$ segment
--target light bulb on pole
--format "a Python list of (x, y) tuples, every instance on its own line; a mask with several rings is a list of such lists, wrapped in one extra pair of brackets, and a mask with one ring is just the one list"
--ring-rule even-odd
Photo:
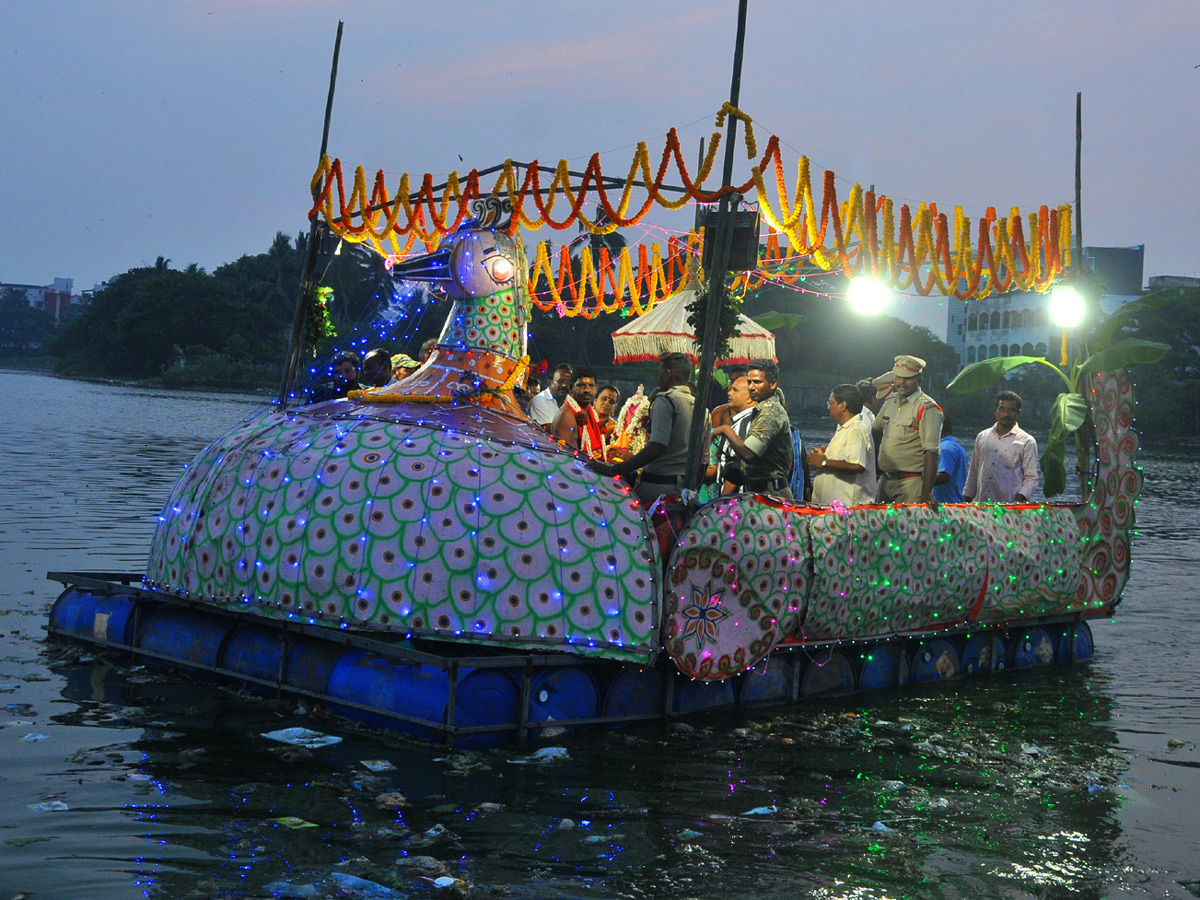
[(1051, 291), (1050, 306), (1051, 319), (1056, 326), (1066, 329), (1078, 327), (1083, 320), (1085, 312), (1085, 304), (1082, 296), (1073, 285), (1058, 285)]
[(852, 310), (860, 315), (877, 315), (882, 313), (891, 298), (891, 292), (882, 282), (875, 278), (864, 276), (851, 279), (848, 292), (848, 297)]
[(1078, 327), (1083, 320), (1085, 313), (1085, 305), (1083, 297), (1074, 286), (1067, 284), (1060, 284), (1052, 290), (1050, 298), (1050, 314), (1053, 324), (1062, 328), (1061, 359), (1060, 365), (1064, 366), (1068, 365), (1068, 330)]

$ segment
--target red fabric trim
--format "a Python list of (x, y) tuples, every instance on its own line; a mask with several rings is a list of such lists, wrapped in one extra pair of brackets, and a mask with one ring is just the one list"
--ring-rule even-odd
[(985, 599), (990, 579), (990, 572), (985, 572), (985, 579), (978, 598), (969, 615), (969, 621), (975, 621), (980, 611)]

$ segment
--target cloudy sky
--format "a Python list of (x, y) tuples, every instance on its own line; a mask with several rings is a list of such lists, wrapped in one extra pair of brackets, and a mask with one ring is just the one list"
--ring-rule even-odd
[[(180, 268), (194, 262), (208, 269), (268, 247), (275, 233), (305, 230), (337, 21), (346, 22), (329, 147), (349, 167), (441, 176), (514, 159), (582, 164), (598, 150), (609, 174), (624, 175), (637, 142), (645, 140), (655, 155), (671, 126), (695, 149), (729, 92), (737, 0), (613, 0), (586, 4), (562, 0), (333, 3), (322, 0), (75, 2), (3, 0), (0, 34), (0, 164), (3, 204), (0, 220), (0, 282), (44, 284), (57, 276), (74, 278), (76, 291), (162, 255)], [(1070, 203), (1074, 194), (1075, 93), (1082, 90), (1084, 107), (1083, 226), (1087, 245), (1146, 245), (1146, 274), (1200, 274), (1200, 115), (1200, 3), (1195, 0), (1045, 0), (810, 3), (750, 0), (740, 107), (754, 117), (760, 144), (773, 133), (782, 139), (789, 168), (800, 154), (838, 174), (840, 193), (857, 181), (901, 202), (964, 206), (967, 214)], [(918, 320), (938, 317), (939, 300), (903, 299), (899, 310)], [(742, 156), (734, 180), (749, 174)]]

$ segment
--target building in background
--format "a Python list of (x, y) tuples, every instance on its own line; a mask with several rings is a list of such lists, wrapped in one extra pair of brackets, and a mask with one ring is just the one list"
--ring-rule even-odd
[(24, 290), (30, 306), (47, 311), (53, 315), (57, 324), (63, 320), (72, 301), (73, 280), (69, 278), (55, 278), (50, 285), (35, 285), (0, 283), (0, 292), (9, 289)]
[(1154, 291), (1173, 288), (1191, 289), (1200, 288), (1200, 277), (1169, 275), (1158, 275), (1149, 277), (1148, 289)]
[[(947, 320), (946, 341), (957, 353), (960, 366), (1000, 356), (1044, 356), (1061, 346), (1062, 331), (1051, 324), (1049, 312), (1049, 293), (1015, 291), (967, 302), (951, 299), (947, 301)], [(1083, 247), (1083, 263), (1103, 280), (1107, 288), (1106, 296), (1101, 300), (1101, 310), (1107, 315), (1142, 293), (1144, 244), (1130, 247)]]

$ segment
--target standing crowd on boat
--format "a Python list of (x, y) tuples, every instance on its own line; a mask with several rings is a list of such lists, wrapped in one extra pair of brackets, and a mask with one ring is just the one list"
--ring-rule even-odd
[[(703, 499), (744, 490), (827, 508), (892, 503), (1029, 502), (1039, 481), (1036, 440), (1017, 425), (1023, 401), (1014, 391), (1001, 391), (994, 400), (995, 425), (978, 433), (969, 455), (953, 435), (953, 421), (922, 388), (925, 361), (905, 353), (894, 358), (893, 369), (877, 377), (834, 386), (826, 404), (836, 428), (828, 443), (805, 452), (798, 431), (790, 423), (775, 361), (763, 359), (727, 369), (727, 401), (708, 413), (708, 447), (701, 487)], [(559, 363), (543, 390), (532, 371), (514, 393), (530, 420), (603, 473), (625, 476), (643, 502), (680, 494), (686, 484), (688, 446), (697, 393), (691, 359), (681, 352), (661, 355), (656, 388), (647, 397), (641, 389), (622, 406), (619, 387), (600, 383), (594, 368)], [(345, 396), (352, 390), (387, 387), (415, 372), (433, 349), (432, 340), (421, 347), (421, 360), (375, 348), (361, 360), (352, 352), (343, 352), (331, 363), (332, 380), (313, 390), (313, 403)]]

